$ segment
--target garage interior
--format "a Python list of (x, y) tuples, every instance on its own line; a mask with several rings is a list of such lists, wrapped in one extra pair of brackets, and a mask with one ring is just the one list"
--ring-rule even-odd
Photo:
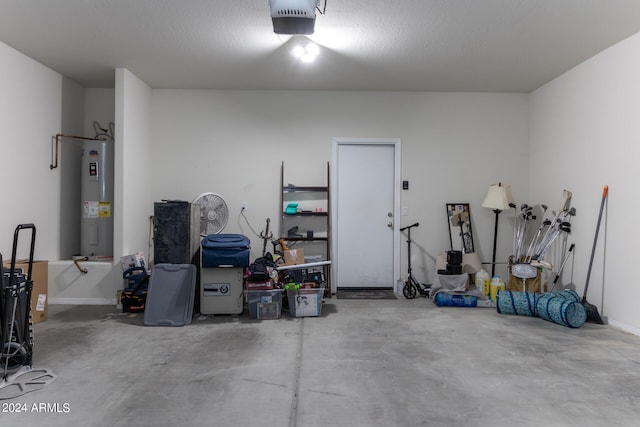
[[(310, 2), (315, 15), (313, 33), (290, 35), (272, 20), (274, 2), (138, 1), (127, 4), (65, 0), (46, 5), (32, 0), (5, 2), (0, 20), (1, 112), (5, 208), (0, 213), (0, 252), (5, 260), (29, 258), (28, 238), (11, 247), (17, 224), (34, 224), (37, 230), (34, 259), (47, 278), (33, 285), (41, 304), (33, 303), (33, 368), (49, 368), (55, 378), (45, 386), (0, 402), (14, 425), (173, 425), (177, 424), (318, 425), (633, 425), (638, 411), (638, 376), (634, 368), (640, 330), (633, 261), (638, 255), (632, 214), (639, 200), (634, 177), (638, 130), (640, 5), (633, 1), (504, 1), (459, 2), (411, 1), (390, 8), (385, 2)], [(247, 236), (250, 264), (265, 254), (305, 249), (303, 260), (285, 261), (287, 266), (320, 262), (324, 287), (316, 315), (294, 315), (286, 299), (275, 319), (255, 319), (244, 279), (239, 313), (203, 312), (204, 287), (200, 235), (191, 241), (197, 248), (188, 323), (179, 327), (145, 325), (145, 313), (122, 311), (123, 257), (141, 253), (151, 276), (158, 265), (157, 203), (191, 203), (204, 194), (219, 194), (226, 205), (224, 226), (213, 234)], [(515, 305), (523, 290), (576, 292), (575, 308), (589, 301), (604, 322), (571, 325), (573, 319), (511, 314), (495, 300), (486, 307), (439, 307), (434, 296), (404, 295), (409, 266), (418, 284), (445, 283), (442, 257), (457, 249), (504, 282)], [(112, 157), (112, 199), (87, 202), (82, 185), (87, 149), (82, 138), (93, 140), (106, 134)], [(86, 218), (109, 219), (107, 254), (85, 252), (83, 222)], [(530, 240), (547, 217), (559, 235), (539, 259), (528, 258)], [(516, 246), (537, 275), (526, 290), (512, 276)], [(512, 206), (492, 207), (486, 203), (488, 188), (509, 186)], [(361, 294), (380, 289), (393, 294), (386, 299), (338, 299), (338, 291), (349, 288)], [(293, 53), (299, 41), (316, 42), (318, 58), (302, 63)], [(476, 268), (459, 293), (474, 295)], [(530, 223), (523, 244), (517, 237), (524, 218)], [(301, 192), (323, 193), (321, 201), (300, 197)], [(373, 202), (391, 201), (379, 217)], [(385, 168), (376, 163), (378, 154), (389, 155)], [(320, 219), (325, 229), (308, 223)]]

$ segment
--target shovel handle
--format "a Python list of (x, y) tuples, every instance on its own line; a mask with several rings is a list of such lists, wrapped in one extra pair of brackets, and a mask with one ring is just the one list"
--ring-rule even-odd
[(608, 185), (605, 185), (603, 189), (603, 193), (602, 197), (605, 198), (607, 197), (608, 193)]

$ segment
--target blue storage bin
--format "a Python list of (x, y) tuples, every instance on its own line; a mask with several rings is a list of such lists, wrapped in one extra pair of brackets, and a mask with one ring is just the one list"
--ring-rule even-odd
[(250, 255), (250, 242), (249, 238), (241, 234), (211, 234), (202, 239), (201, 245), (202, 255), (201, 268), (230, 267), (248, 267)]

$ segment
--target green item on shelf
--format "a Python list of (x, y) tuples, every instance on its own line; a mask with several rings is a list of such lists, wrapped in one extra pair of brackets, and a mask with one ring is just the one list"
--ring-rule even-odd
[(292, 290), (296, 290), (300, 289), (300, 284), (292, 282), (290, 283), (285, 284), (284, 289), (285, 291)]
[(288, 203), (287, 207), (285, 209), (285, 214), (295, 214), (297, 213), (298, 203)]

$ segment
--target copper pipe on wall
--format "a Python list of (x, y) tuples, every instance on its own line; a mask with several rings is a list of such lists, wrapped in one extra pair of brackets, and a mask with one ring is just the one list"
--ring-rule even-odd
[(79, 263), (81, 261), (87, 261), (90, 259), (89, 258), (85, 256), (83, 257), (73, 257), (73, 261), (75, 265), (82, 274), (86, 274), (88, 273), (88, 269), (81, 267)]
[(91, 138), (71, 135), (61, 134), (55, 134), (55, 154), (53, 162), (50, 165), (50, 169), (52, 170), (58, 167), (58, 159), (59, 143), (62, 138), (68, 138), (84, 140), (89, 140), (93, 141), (98, 140), (103, 140), (99, 138)]

